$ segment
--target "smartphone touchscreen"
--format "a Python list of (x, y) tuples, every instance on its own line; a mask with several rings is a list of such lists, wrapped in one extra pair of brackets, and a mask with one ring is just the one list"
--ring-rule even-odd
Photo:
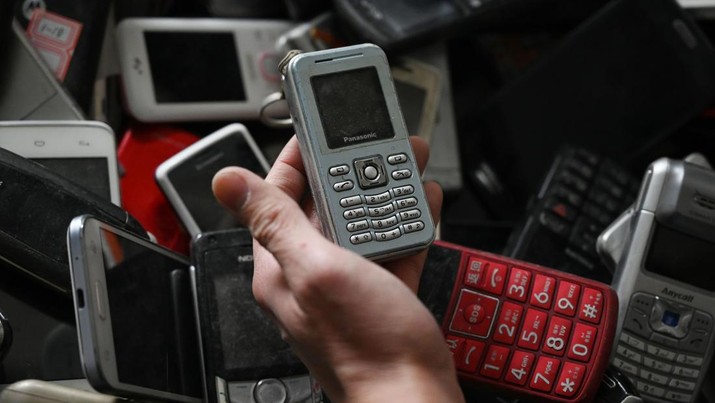
[[(77, 217), (70, 226), (70, 243), (76, 299), (77, 317), (80, 329), (81, 350), (88, 379), (94, 388), (103, 392), (125, 397), (148, 397), (197, 403), (203, 397), (198, 336), (194, 314), (188, 259), (148, 241), (145, 241), (91, 218)], [(84, 218), (84, 224), (77, 223)], [(80, 244), (82, 252), (77, 253)]]
[(218, 203), (213, 194), (211, 187), (213, 176), (224, 167), (239, 166), (248, 169), (262, 177), (267, 176), (269, 165), (259, 148), (245, 127), (240, 124), (231, 124), (203, 138), (163, 163), (157, 169), (155, 175), (158, 183), (177, 213), (190, 234), (194, 237), (201, 232), (235, 228), (241, 226), (230, 213)]

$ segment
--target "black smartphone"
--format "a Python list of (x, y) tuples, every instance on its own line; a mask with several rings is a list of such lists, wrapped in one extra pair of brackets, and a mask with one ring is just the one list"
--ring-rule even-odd
[(675, 0), (612, 0), (597, 13), (570, 32), (520, 76), (505, 86), (474, 114), (473, 127), (479, 134), (480, 147), (464, 146), (466, 153), (464, 161), (477, 160), (468, 154), (477, 151), (486, 157), (506, 187), (514, 192), (515, 198), (523, 201), (537, 191), (542, 178), (560, 146), (567, 142), (607, 156), (630, 167), (644, 159), (642, 169), (651, 160), (642, 158), (646, 151), (711, 105), (715, 91), (715, 53), (708, 39), (694, 20)]
[(248, 229), (238, 229), (204, 232), (194, 237), (191, 243), (191, 275), (201, 344), (207, 402), (292, 402), (317, 403), (322, 402), (322, 391), (286, 342), (281, 339), (279, 329), (257, 304), (252, 292), (253, 262), (252, 238)]

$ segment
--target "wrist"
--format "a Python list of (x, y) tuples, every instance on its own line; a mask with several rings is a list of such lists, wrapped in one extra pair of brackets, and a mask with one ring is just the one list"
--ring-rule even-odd
[(394, 364), (384, 364), (373, 370), (366, 370), (364, 375), (353, 381), (349, 387), (345, 389), (345, 396), (343, 402), (352, 403), (407, 401), (411, 403), (428, 403), (439, 402), (460, 403), (464, 402), (464, 396), (457, 380), (456, 372), (450, 355), (447, 366), (435, 362), (423, 364), (408, 363)]

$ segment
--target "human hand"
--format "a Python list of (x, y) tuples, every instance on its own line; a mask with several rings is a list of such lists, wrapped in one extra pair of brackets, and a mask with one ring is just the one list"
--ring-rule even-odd
[[(416, 294), (427, 251), (385, 263), (382, 267), (329, 241), (321, 234), (317, 216), (309, 193), (296, 138), (292, 137), (264, 180), (244, 168), (225, 168), (215, 175), (212, 186), (217, 199), (244, 225), (250, 229), (255, 240), (253, 292), (258, 302), (274, 317), (284, 337), (334, 402), (386, 401), (435, 402), (463, 401), (452, 359), (441, 332), (433, 316), (419, 300)], [(425, 189), (433, 219), (438, 222), (443, 193), (436, 183), (425, 183)], [(423, 171), (429, 152), (427, 144), (421, 138), (411, 137), (418, 165)]]

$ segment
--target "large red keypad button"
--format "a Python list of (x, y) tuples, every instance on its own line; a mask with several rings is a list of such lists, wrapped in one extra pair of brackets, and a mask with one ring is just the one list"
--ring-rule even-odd
[(534, 389), (545, 392), (549, 392), (552, 388), (560, 365), (560, 359), (543, 356), (539, 358), (539, 359), (534, 370), (529, 386)]
[(564, 354), (568, 343), (572, 324), (571, 320), (556, 316), (552, 316), (546, 328), (544, 345), (542, 349), (544, 352), (560, 356)]
[(466, 286), (474, 287), (476, 288), (480, 283), (485, 272), (486, 272), (487, 262), (483, 259), (475, 257), (470, 257), (468, 260), (467, 267), (464, 275), (463, 282)]
[(579, 307), (578, 317), (583, 320), (593, 323), (599, 323), (603, 306), (603, 295), (601, 291), (586, 287), (585, 286)]
[(515, 339), (522, 315), (523, 307), (524, 306), (510, 302), (504, 302), (503, 304), (496, 323), (493, 339), (496, 341), (509, 344), (513, 343)]
[(504, 379), (508, 382), (523, 386), (528, 381), (534, 361), (535, 355), (524, 351), (517, 350), (513, 354), (512, 358), (507, 368), (507, 372)]
[(509, 354), (509, 348), (493, 345), (489, 347), (489, 348), (480, 371), (481, 375), (489, 378), (496, 379), (500, 378), (506, 364)]
[(570, 362), (563, 363), (564, 364), (554, 390), (557, 395), (568, 397), (574, 396), (578, 391), (585, 377), (586, 366)]
[(526, 301), (530, 283), (531, 272), (522, 269), (512, 268), (506, 287), (506, 296), (512, 299), (524, 302)]
[(518, 338), (517, 346), (533, 350), (538, 350), (543, 333), (546, 326), (548, 317), (547, 313), (536, 309), (527, 309), (527, 311)]
[(556, 300), (554, 308), (554, 312), (573, 317), (575, 315), (580, 294), (580, 285), (566, 281), (561, 281), (556, 294)]
[(450, 331), (460, 332), (479, 337), (485, 338), (489, 335), (495, 316), (498, 303), (498, 299), (474, 291), (462, 289), (460, 293), (458, 303), (450, 324)]
[(482, 342), (472, 340), (468, 340), (464, 342), (464, 347), (461, 351), (461, 354), (455, 359), (457, 367), (459, 370), (470, 373), (475, 373), (480, 360), (485, 348), (485, 344)]
[(537, 274), (534, 279), (534, 285), (531, 294), (530, 303), (535, 306), (546, 309), (550, 308), (554, 296), (554, 292), (556, 285), (556, 280), (552, 277), (546, 276), (541, 274)]
[(596, 327), (580, 323), (577, 323), (574, 327), (571, 340), (568, 347), (567, 357), (579, 361), (586, 362), (589, 360), (597, 335), (597, 331)]
[(507, 275), (507, 265), (490, 262), (480, 288), (487, 292), (500, 295), (504, 287), (505, 280)]

